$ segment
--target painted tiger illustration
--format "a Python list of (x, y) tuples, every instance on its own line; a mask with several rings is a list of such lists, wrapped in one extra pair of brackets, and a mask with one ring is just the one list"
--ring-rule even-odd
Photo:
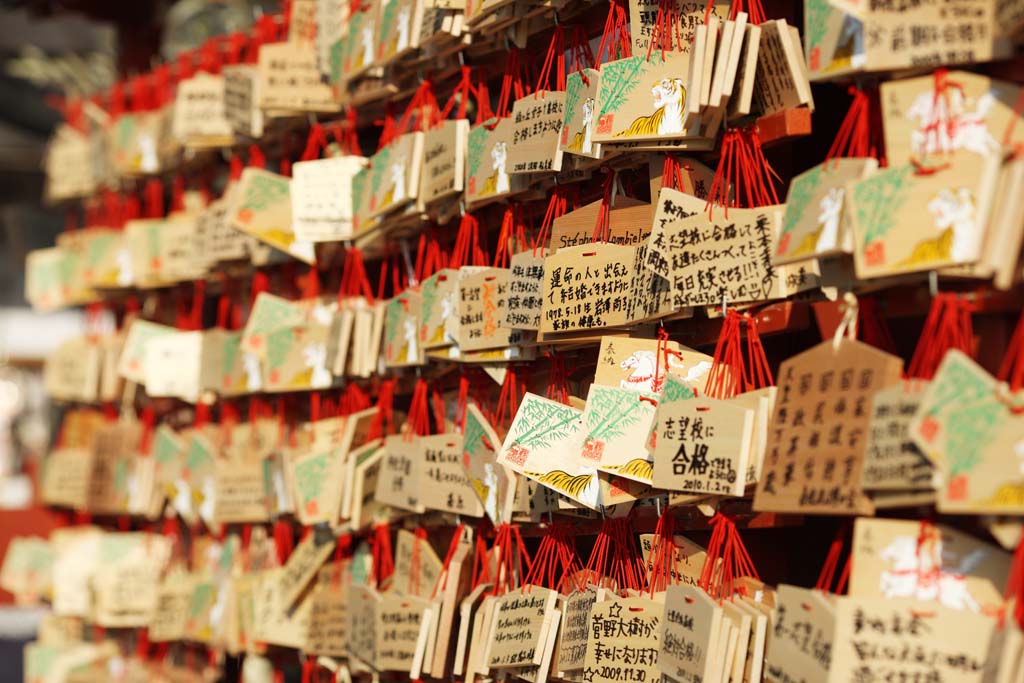
[(940, 231), (936, 237), (918, 242), (909, 256), (897, 264), (902, 267), (913, 267), (925, 264), (952, 260), (961, 262), (969, 260), (973, 243), (977, 239), (976, 206), (973, 194), (967, 187), (954, 189), (942, 189), (928, 202), (928, 208), (933, 217), (934, 225)]
[(495, 194), (507, 194), (510, 190), (510, 185), (509, 176), (506, 169), (507, 159), (507, 143), (504, 141), (498, 141), (494, 145), (491, 151), (493, 174), (486, 179), (483, 185), (481, 195), (484, 196)]
[(635, 458), (622, 465), (607, 467), (608, 470), (613, 470), (618, 474), (625, 477), (647, 483), (651, 483), (653, 476), (653, 463), (644, 458)]
[(594, 107), (594, 98), (586, 98), (581, 106), (582, 112), (582, 124), (581, 128), (574, 136), (567, 148), (568, 152), (578, 152), (588, 154), (592, 153), (592, 143), (591, 139)]
[(574, 476), (562, 470), (553, 470), (547, 473), (527, 472), (527, 476), (533, 477), (540, 483), (569, 497), (589, 505), (596, 505), (600, 490), (599, 481), (595, 471), (585, 472)]
[(665, 77), (655, 84), (651, 90), (654, 100), (655, 111), (650, 115), (637, 117), (628, 128), (616, 134), (615, 137), (650, 137), (682, 134), (684, 130), (684, 107), (686, 91), (682, 78)]

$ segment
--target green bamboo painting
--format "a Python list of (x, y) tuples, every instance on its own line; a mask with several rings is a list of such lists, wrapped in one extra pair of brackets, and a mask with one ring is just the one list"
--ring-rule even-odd
[(222, 375), (227, 376), (231, 374), (235, 367), (240, 346), (240, 335), (234, 334), (224, 336), (223, 342), (221, 359), (222, 361), (221, 365)]
[(959, 353), (948, 354), (931, 389), (931, 396), (926, 412), (927, 416), (934, 417), (952, 407), (975, 403), (991, 396), (994, 388), (983, 379), (983, 375), (971, 367), (971, 362)]
[(661, 403), (692, 399), (696, 396), (692, 387), (681, 379), (672, 374), (667, 375), (661, 399)]
[(334, 456), (334, 451), (329, 451), (304, 460), (296, 465), (295, 472), (296, 487), (301, 496), (304, 505), (317, 499), (320, 495), (326, 482), (330, 458)]
[(103, 535), (99, 547), (99, 561), (101, 565), (109, 565), (124, 559), (138, 546), (140, 537), (129, 534), (112, 534), (108, 533)]
[(436, 303), (439, 288), (438, 279), (441, 273), (435, 273), (422, 282), (421, 291), (421, 317), (424, 324), (433, 312)]
[(650, 63), (644, 57), (636, 56), (602, 65), (600, 82), (598, 92), (599, 111), (601, 116), (618, 111), (623, 105), (631, 93), (646, 75), (650, 64), (660, 63), (661, 59), (659, 54), (652, 54)]
[(254, 175), (248, 185), (241, 209), (248, 209), (254, 211), (261, 211), (279, 202), (288, 200), (290, 190), (289, 179), (281, 178), (262, 174)]
[(345, 51), (345, 42), (341, 40), (337, 40), (330, 46), (329, 55), (329, 70), (331, 83), (336, 84), (341, 83), (342, 73), (342, 68)]
[(207, 611), (208, 607), (213, 601), (214, 593), (213, 584), (206, 582), (195, 584), (189, 604), (189, 619), (198, 619)]
[(246, 327), (246, 331), (249, 335), (266, 333), (278, 328), (295, 324), (301, 321), (303, 313), (290, 302), (282, 298), (263, 293), (257, 298), (256, 303)]
[(896, 217), (907, 198), (907, 193), (913, 172), (913, 167), (908, 164), (880, 170), (868, 178), (855, 184), (853, 188), (853, 199), (851, 206), (855, 213), (857, 224), (864, 229), (863, 244), (867, 245), (885, 236), (896, 224)]
[(578, 71), (575, 71), (566, 77), (566, 81), (565, 100), (563, 114), (563, 128), (567, 127), (579, 103), (580, 97), (580, 93), (583, 88), (582, 74)]
[(569, 437), (574, 431), (574, 424), (578, 421), (580, 414), (576, 409), (537, 397), (526, 396), (521, 404), (511, 431), (511, 443), (528, 448), (550, 448), (552, 444)]
[(388, 146), (376, 153), (372, 158), (370, 165), (371, 169), (370, 184), (370, 195), (377, 196), (380, 194), (385, 175), (389, 168), (392, 147)]
[(837, 11), (827, 0), (805, 0), (804, 6), (805, 16), (806, 39), (808, 48), (819, 46), (824, 37), (830, 16)]
[(588, 437), (602, 441), (607, 441), (624, 436), (629, 428), (654, 411), (652, 405), (644, 400), (634, 391), (612, 387), (592, 386), (585, 414)]
[(953, 411), (947, 417), (946, 432), (947, 439), (946, 452), (949, 462), (951, 476), (971, 472), (980, 461), (986, 449), (996, 437), (1000, 424), (1006, 416), (1006, 408), (995, 398)]
[(269, 367), (273, 369), (278, 369), (283, 366), (290, 352), (296, 341), (295, 328), (291, 327), (284, 327), (276, 330), (267, 335), (267, 355), (266, 359)]
[(806, 213), (817, 188), (821, 182), (822, 166), (818, 165), (793, 180), (786, 198), (786, 207), (781, 235), (784, 235), (793, 231)]
[(399, 4), (398, 0), (390, 0), (383, 3), (380, 19), (377, 40), (378, 52), (383, 51), (383, 46), (387, 44), (395, 33), (397, 29), (395, 25), (396, 11)]
[(195, 472), (213, 464), (213, 457), (204, 439), (194, 437), (191, 440), (186, 458), (186, 468), (191, 472)]
[(494, 118), (483, 125), (477, 126), (471, 129), (468, 138), (468, 147), (467, 156), (468, 172), (470, 177), (476, 176), (484, 157), (487, 152), (487, 144), (490, 132), (486, 126), (494, 122)]
[(384, 327), (386, 340), (389, 344), (393, 342), (398, 334), (401, 326), (401, 322), (404, 315), (405, 309), (403, 305), (403, 297), (400, 295), (388, 301), (385, 310), (385, 320)]
[(173, 431), (166, 427), (161, 426), (157, 431), (154, 439), (153, 450), (156, 461), (162, 465), (169, 465), (175, 461), (180, 453), (181, 445)]

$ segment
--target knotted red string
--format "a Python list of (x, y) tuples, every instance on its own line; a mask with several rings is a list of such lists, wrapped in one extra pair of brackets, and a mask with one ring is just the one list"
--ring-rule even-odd
[(511, 425), (522, 399), (526, 392), (526, 387), (518, 382), (516, 367), (509, 364), (502, 384), (496, 409), (489, 417), (493, 427), (500, 433), (506, 432)]
[[(746, 12), (748, 15), (748, 23), (758, 25), (766, 22), (766, 17), (761, 0), (735, 0), (730, 7), (729, 20), (735, 20), (739, 12)], [(708, 4), (709, 9), (713, 5), (713, 1)]]
[(565, 186), (557, 185), (550, 191), (550, 197), (544, 218), (539, 231), (535, 234), (532, 246), (533, 256), (538, 256), (538, 250), (542, 250), (545, 248), (552, 226), (554, 220), (564, 215), (567, 210), (567, 203)]
[[(508, 52), (506, 60), (506, 67), (502, 79), (502, 83), (496, 113), (498, 119), (510, 117), (512, 104), (515, 100), (522, 99), (527, 93), (525, 82), (525, 56), (519, 48), (513, 46)], [(478, 101), (482, 98), (478, 88)]]
[(273, 535), (275, 547), (279, 564), (283, 566), (294, 549), (294, 534), (291, 526), (285, 519), (278, 519), (275, 523), (273, 529)]
[[(654, 50), (659, 48), (663, 62), (667, 53), (676, 50), (682, 50), (682, 40), (677, 6), (675, 0), (659, 0), (657, 12), (645, 61), (649, 61)], [(707, 7), (709, 12), (713, 2), (709, 2)]]
[(932, 106), (927, 120), (923, 122), (922, 129), (924, 133), (923, 148), (913, 152), (910, 160), (920, 175), (930, 175), (949, 167), (950, 163), (931, 164), (923, 160), (933, 153), (943, 155), (954, 152), (954, 142), (959, 122), (953, 114), (954, 107), (950, 97), (952, 92), (957, 92), (962, 100), (965, 96), (963, 87), (959, 82), (951, 80), (947, 69), (939, 68), (933, 74), (933, 93)]
[(1018, 626), (1024, 630), (1024, 541), (1019, 541), (1014, 553), (1004, 593), (1005, 600), (1015, 599), (1013, 616)]
[(357, 132), (358, 119), (355, 107), (349, 105), (345, 111), (345, 119), (336, 123), (332, 128), (332, 133), (342, 152), (345, 155), (362, 156), (358, 138)]
[(413, 441), (415, 436), (426, 436), (430, 434), (429, 412), (428, 405), (428, 385), (425, 379), (419, 378), (416, 383), (411, 400), (407, 422), (408, 429), (405, 430), (403, 436), (406, 441)]
[(1022, 314), (1015, 327), (1005, 353), (1004, 357), (997, 374), (997, 380), (1008, 383), (1010, 391), (1017, 392), (1024, 388), (1024, 314)]
[(455, 119), (466, 119), (469, 98), (470, 94), (473, 90), (472, 73), (472, 67), (463, 65), (461, 68), (461, 73), (460, 80), (454, 89), (449, 99), (434, 124), (439, 126), (441, 122), (448, 119), (453, 108), (457, 107)]
[(946, 353), (952, 349), (957, 349), (974, 358), (974, 337), (971, 315), (974, 307), (968, 299), (955, 293), (943, 293), (939, 292), (933, 299), (918, 342), (907, 369), (907, 378), (931, 380)]
[(431, 601), (435, 598), (439, 590), (443, 591), (447, 587), (447, 583), (451, 562), (458, 548), (465, 530), (465, 525), (460, 522), (455, 528), (449, 546), (442, 564), (441, 575), (441, 579), (435, 584), (430, 597)]
[[(826, 592), (831, 592), (835, 575), (843, 549), (850, 535), (851, 529), (850, 524), (844, 524), (839, 528), (835, 537), (830, 545), (829, 550), (818, 579), (815, 585), (815, 589)], [(839, 596), (845, 593), (851, 568), (851, 556), (848, 556), (839, 577), (834, 593)]]
[(505, 523), (499, 526), (495, 539), (494, 546), (498, 552), (497, 575), (494, 579), (493, 586), (489, 594), (499, 596), (515, 590), (520, 586), (524, 577), (523, 568), (524, 562), (528, 573), (532, 570), (532, 562), (523, 542), (518, 525), (512, 525)]
[(774, 182), (781, 180), (764, 156), (756, 126), (744, 129), (732, 128), (723, 133), (719, 163), (709, 191), (706, 207), (710, 218), (715, 204), (725, 208), (725, 214), (728, 218), (728, 208), (744, 206), (750, 208), (778, 204), (779, 201)]
[(380, 591), (385, 588), (394, 572), (394, 564), (390, 534), (390, 528), (387, 522), (374, 525), (373, 534), (370, 539), (372, 550), (372, 558), (371, 577), (373, 585)]
[(582, 590), (586, 585), (575, 583), (575, 577), (583, 567), (576, 553), (573, 527), (569, 524), (562, 522), (547, 524), (528, 573), (523, 581), (524, 591), (529, 591), (531, 586), (538, 586), (561, 592), (569, 586)]
[[(756, 318), (748, 314), (741, 314), (734, 310), (728, 310), (716, 345), (711, 368), (708, 373), (707, 388), (708, 396), (719, 399), (730, 399), (741, 393), (774, 385), (772, 374), (756, 327)], [(747, 343), (745, 347), (742, 342), (742, 330), (745, 326), (747, 335)]]
[(607, 171), (602, 186), (602, 199), (592, 238), (592, 243), (606, 243), (610, 241), (611, 237), (611, 233), (610, 214), (614, 197), (615, 183), (617, 175), (617, 171)]
[(377, 411), (371, 424), (367, 438), (371, 441), (385, 438), (385, 436), (394, 432), (393, 423), (393, 415), (394, 379), (386, 379), (381, 381), (377, 404)]
[(896, 355), (896, 347), (892, 335), (882, 311), (881, 305), (876, 297), (868, 296), (858, 296), (858, 320), (857, 324), (858, 338), (862, 341), (874, 347)]
[(826, 156), (826, 162), (843, 157), (853, 157), (857, 158), (870, 157), (877, 158), (877, 149), (871, 144), (870, 127), (870, 111), (869, 97), (865, 91), (856, 86), (849, 86), (849, 92), (853, 99), (833, 142)]
[(650, 570), (648, 581), (648, 587), (649, 595), (653, 598), (655, 593), (665, 591), (671, 582), (678, 584), (681, 580), (677, 565), (676, 550), (674, 539), (675, 518), (667, 506), (662, 511), (655, 528), (651, 549), (648, 559)]
[(710, 523), (713, 529), (699, 583), (700, 587), (711, 597), (720, 601), (733, 598), (734, 593), (734, 579), (745, 576), (759, 579), (757, 572), (740, 537), (733, 520), (722, 512), (716, 512)]
[(450, 268), (457, 269), (467, 265), (476, 266), (487, 266), (487, 259), (483, 249), (480, 244), (480, 229), (479, 222), (473, 214), (467, 212), (461, 217), (449, 264)]

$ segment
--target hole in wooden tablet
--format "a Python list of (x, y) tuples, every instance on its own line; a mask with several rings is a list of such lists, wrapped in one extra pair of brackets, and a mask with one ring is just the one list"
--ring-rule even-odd
[(805, 603), (801, 603), (802, 608), (806, 611), (812, 611), (812, 607), (809, 603), (803, 602)]
[(708, 411), (710, 410), (710, 406), (700, 406), (695, 408), (697, 411), (702, 412)]
[(683, 598), (687, 603), (692, 604), (695, 602), (695, 598), (687, 596)]
[(643, 612), (644, 608), (643, 607), (635, 606), (631, 606), (630, 608), (629, 606), (629, 611), (634, 612)]
[(496, 279), (496, 276), (492, 276), (486, 276), (484, 280), (489, 282), (492, 281)]
[(448, 277), (449, 276), (443, 275), (439, 275), (437, 279), (438, 281), (443, 282), (447, 281)]
[(445, 444), (447, 448), (454, 448), (456, 445), (456, 443), (454, 442), (450, 442)]
[(598, 253), (596, 252), (586, 252), (581, 255), (585, 256), (594, 256)]

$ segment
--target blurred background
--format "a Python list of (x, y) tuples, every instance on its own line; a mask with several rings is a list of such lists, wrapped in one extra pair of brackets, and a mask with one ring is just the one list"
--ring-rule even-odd
[[(250, 0), (1, 0), (0, 5), (0, 558), (12, 535), (45, 534), (60, 521), (56, 514), (33, 505), (31, 480), (35, 467), (51, 438), (49, 431), (51, 409), (42, 391), (42, 360), (60, 341), (82, 330), (85, 318), (79, 309), (44, 315), (32, 313), (24, 299), (24, 260), (28, 251), (52, 245), (66, 220), (62, 209), (44, 204), (44, 175), (42, 163), (49, 134), (62, 119), (59, 109), (64, 97), (90, 94), (108, 88), (115, 80), (149, 69), (157, 59), (173, 59), (179, 52), (196, 48), (210, 37), (247, 28), (265, 10), (278, 9), (279, 2)], [(37, 610), (15, 606), (11, 595), (0, 590), (0, 681), (21, 681), (21, 644), (32, 637), (39, 615)]]

